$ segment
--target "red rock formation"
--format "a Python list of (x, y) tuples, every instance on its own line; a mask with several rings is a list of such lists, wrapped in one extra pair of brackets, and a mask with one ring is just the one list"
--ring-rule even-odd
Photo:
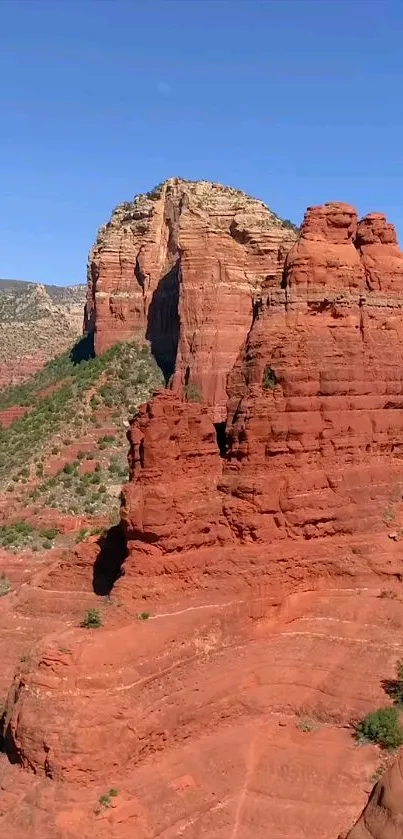
[[(227, 512), (243, 534), (250, 532), (254, 539), (325, 536), (383, 527), (384, 518), (393, 516), (393, 504), (401, 498), (403, 475), (403, 387), (401, 370), (403, 362), (403, 327), (401, 313), (403, 302), (403, 255), (392, 243), (389, 225), (385, 244), (378, 241), (372, 254), (371, 274), (373, 278), (393, 259), (393, 273), (383, 273), (382, 290), (364, 290), (368, 264), (363, 235), (357, 233), (356, 215), (351, 207), (333, 204), (307, 211), (300, 239), (286, 258), (284, 289), (269, 292), (236, 367), (229, 379), (230, 461), (222, 485), (228, 497)], [(378, 216), (369, 216), (358, 226), (367, 241), (373, 237), (380, 240)], [(401, 298), (388, 291), (401, 287)]]
[(253, 301), (263, 282), (276, 282), (280, 279), (285, 255), (295, 240), (296, 234), (262, 203), (250, 198), (240, 191), (207, 182), (190, 182), (172, 178), (148, 195), (138, 196), (134, 202), (120, 205), (113, 214), (109, 223), (100, 230), (96, 244), (90, 253), (88, 275), (87, 329), (95, 328), (95, 349), (98, 354), (117, 341), (139, 337), (148, 339), (158, 362), (167, 378), (174, 374), (173, 386), (178, 392), (190, 385), (201, 392), (215, 422), (224, 421), (226, 376), (232, 367), (250, 326)]
[[(144, 411), (132, 429), (132, 460), (138, 461), (136, 434), (141, 436), (145, 463), (149, 456), (154, 468), (135, 470), (125, 493), (124, 518), (129, 535), (153, 551), (185, 550), (198, 544), (188, 510), (189, 495), (195, 496), (209, 531), (203, 542), (210, 544), (216, 533), (219, 540), (261, 543), (286, 538), (307, 538), (359, 533), (385, 528), (385, 522), (392, 520), (403, 489), (403, 332), (401, 314), (402, 299), (386, 290), (366, 290), (367, 259), (364, 240), (377, 239), (372, 276), (393, 257), (393, 274), (383, 274), (383, 289), (403, 287), (403, 255), (397, 250), (387, 223), (383, 245), (379, 216), (369, 216), (360, 223), (358, 235), (356, 212), (345, 204), (333, 204), (307, 210), (301, 237), (286, 259), (283, 287), (268, 287), (243, 350), (228, 380), (229, 451), (224, 461), (213, 455), (213, 430), (200, 406), (174, 404), (167, 393)], [(206, 435), (209, 440), (209, 458), (215, 458), (212, 469), (202, 457)], [(193, 483), (196, 477), (197, 491), (189, 489), (189, 464)], [(174, 450), (170, 437), (172, 427), (176, 436)], [(203, 532), (202, 515), (195, 531)], [(199, 418), (200, 430), (189, 432)]]
[(181, 402), (167, 390), (158, 394), (150, 404), (142, 406), (129, 431), (131, 479), (125, 486), (123, 492), (122, 520), (125, 528), (129, 551), (156, 554), (196, 548), (222, 542), (231, 535), (223, 515), (217, 484), (222, 467), (217, 445), (215, 431), (205, 406)]
[(358, 821), (348, 834), (346, 839), (400, 839), (403, 835), (403, 751), (381, 778), (373, 789), (368, 803)]
[[(101, 604), (89, 587), (93, 560), (107, 581), (107, 561), (94, 542), (52, 566), (48, 574), (6, 597), (18, 639), (33, 619), (37, 644), (27, 661), (24, 652), (6, 704), (3, 726), (8, 754), (35, 772), (35, 811), (43, 815), (28, 839), (54, 839), (68, 823), (72, 839), (92, 832), (96, 799), (116, 784), (123, 801), (97, 815), (101, 837), (180, 835), (310, 836), (332, 839), (361, 812), (380, 753), (374, 745), (358, 750), (347, 726), (385, 700), (381, 680), (393, 672), (400, 654), (402, 557), (398, 534), (402, 525), (403, 453), (402, 305), (403, 259), (387, 222), (375, 214), (358, 223), (354, 210), (341, 203), (308, 210), (301, 238), (287, 255), (284, 272), (267, 273), (255, 297), (254, 320), (228, 380), (227, 450), (220, 455), (209, 408), (165, 390), (140, 410), (130, 428), (130, 480), (123, 490), (122, 513), (128, 556), (111, 552), (118, 581), (112, 597)], [(401, 834), (401, 760), (384, 775), (350, 839), (394, 839)], [(81, 789), (81, 809), (77, 818), (50, 799), (45, 774), (61, 789)], [(105, 624), (95, 632), (78, 626), (85, 610), (98, 604)], [(125, 291), (115, 302), (124, 322), (134, 311)], [(391, 600), (382, 596), (378, 577), (392, 577)], [(20, 839), (25, 821), (13, 812), (14, 839)], [(209, 400), (221, 404), (221, 390), (208, 390), (210, 378), (203, 380)], [(110, 322), (110, 299), (101, 295), (105, 330)], [(392, 521), (397, 542), (386, 535)], [(3, 645), (9, 651), (9, 633)]]

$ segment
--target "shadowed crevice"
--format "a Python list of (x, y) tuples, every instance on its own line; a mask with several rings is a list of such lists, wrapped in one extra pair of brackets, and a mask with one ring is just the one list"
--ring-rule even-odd
[(178, 260), (168, 273), (163, 276), (153, 294), (148, 313), (146, 339), (150, 341), (151, 349), (153, 355), (164, 376), (166, 385), (174, 372), (179, 340), (179, 329), (180, 325), (178, 308), (179, 298), (179, 273), (180, 261)]
[(124, 573), (123, 566), (128, 554), (127, 550), (126, 541), (122, 527), (119, 523), (102, 535), (98, 542), (100, 551), (93, 567), (93, 589), (94, 593), (100, 596), (106, 596), (110, 594), (116, 582)]
[(87, 361), (95, 357), (94, 342), (94, 333), (90, 332), (78, 341), (73, 347), (70, 353), (70, 359), (73, 364), (79, 364), (83, 361)]
[(222, 422), (218, 422), (214, 424), (216, 435), (217, 443), (221, 457), (224, 458), (226, 457), (228, 445), (227, 441), (226, 428), (226, 421)]

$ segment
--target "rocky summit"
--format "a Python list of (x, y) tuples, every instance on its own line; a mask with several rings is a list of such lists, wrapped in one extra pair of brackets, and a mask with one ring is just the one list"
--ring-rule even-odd
[(226, 379), (250, 327), (254, 305), (262, 287), (280, 281), (285, 255), (297, 237), (297, 229), (289, 222), (283, 221), (263, 204), (240, 191), (209, 182), (191, 182), (173, 177), (149, 193), (117, 207), (108, 223), (100, 229), (97, 240), (89, 256), (88, 274), (87, 329), (94, 329), (96, 353), (102, 352), (118, 340), (146, 338), (160, 367), (177, 392), (185, 388), (200, 395), (209, 407), (213, 421), (224, 421), (226, 411)]
[(84, 339), (72, 352), (47, 365), (20, 389), (0, 392), (0, 409), (19, 408), (19, 417), (0, 433), (0, 479), (5, 499), (0, 508), (0, 630), (3, 753), (0, 757), (0, 829), (14, 839), (137, 839), (397, 839), (403, 836), (402, 782), (403, 698), (403, 257), (393, 227), (380, 212), (359, 219), (353, 207), (337, 201), (307, 210), (300, 230), (246, 194), (208, 182), (193, 183), (176, 178), (116, 209), (90, 253)]

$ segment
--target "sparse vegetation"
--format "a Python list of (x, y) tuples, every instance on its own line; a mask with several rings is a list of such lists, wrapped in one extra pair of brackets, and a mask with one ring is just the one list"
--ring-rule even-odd
[(382, 776), (385, 770), (385, 767), (381, 765), (374, 771), (370, 777), (370, 782), (374, 784), (378, 782), (378, 781)]
[(28, 549), (37, 550), (41, 547), (48, 549), (53, 547), (54, 540), (58, 535), (60, 531), (56, 528), (44, 528), (37, 530), (28, 521), (19, 521), (6, 525), (0, 526), (0, 544), (5, 550), (14, 551)]
[(188, 402), (202, 402), (203, 400), (202, 394), (199, 388), (196, 384), (192, 383), (188, 383), (184, 388), (184, 393), (185, 397)]
[(289, 219), (288, 218), (282, 220), (282, 225), (283, 227), (291, 230), (298, 234), (300, 233), (300, 228)]
[(142, 612), (140, 612), (137, 616), (138, 619), (142, 621), (147, 621), (151, 617), (151, 613), (144, 611)]
[(278, 379), (274, 370), (268, 365), (266, 365), (263, 375), (262, 382), (262, 386), (264, 390), (273, 390), (278, 383)]
[(95, 809), (95, 813), (98, 815), (101, 811), (102, 808), (110, 808), (113, 803), (113, 798), (117, 797), (119, 793), (118, 789), (112, 788), (106, 793), (102, 794), (99, 798), (98, 805)]
[(401, 660), (396, 663), (396, 678), (383, 680), (382, 685), (386, 693), (393, 701), (395, 705), (403, 706), (403, 661)]
[(81, 624), (82, 628), (100, 628), (102, 625), (102, 617), (99, 610), (95, 608), (90, 608), (85, 614)]
[(394, 509), (390, 506), (385, 509), (383, 516), (383, 522), (387, 524), (395, 521), (395, 514), (396, 516)]
[[(147, 347), (131, 343), (114, 345), (102, 356), (75, 363), (73, 359), (79, 352), (66, 353), (50, 362), (24, 385), (7, 388), (0, 393), (0, 409), (12, 405), (26, 405), (30, 413), (12, 423), (9, 428), (0, 429), (0, 487), (22, 500), (24, 505), (30, 502), (40, 502), (41, 507), (51, 507), (69, 515), (85, 515), (108, 514), (119, 503), (116, 487), (128, 476), (126, 430), (122, 421), (163, 384), (163, 378)], [(83, 435), (93, 434), (94, 426), (101, 429), (98, 439), (98, 461), (95, 467), (96, 474), (83, 468), (85, 461), (94, 460), (94, 453), (79, 450), (73, 463), (69, 457), (68, 447)], [(63, 462), (55, 474), (47, 476), (44, 467), (52, 456), (60, 455), (63, 446)], [(50, 541), (45, 533), (46, 548)]]
[(310, 733), (318, 728), (318, 722), (312, 718), (306, 717), (301, 717), (298, 721), (296, 725), (299, 730), (305, 733)]
[(11, 582), (8, 578), (4, 572), (0, 576), (0, 597), (4, 596), (10, 592), (12, 588)]
[(388, 589), (383, 589), (378, 596), (379, 596), (380, 599), (397, 599), (397, 594), (395, 591)]
[(359, 744), (374, 743), (387, 750), (392, 750), (396, 749), (403, 744), (403, 730), (400, 722), (398, 710), (395, 706), (387, 706), (370, 713), (356, 726), (355, 731), (356, 737)]

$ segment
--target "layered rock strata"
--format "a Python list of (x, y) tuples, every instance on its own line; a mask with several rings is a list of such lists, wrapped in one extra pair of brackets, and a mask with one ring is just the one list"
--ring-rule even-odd
[(402, 324), (403, 258), (390, 227), (382, 216), (370, 215), (357, 225), (356, 213), (350, 206), (333, 204), (307, 210), (300, 239), (286, 258), (283, 287), (269, 291), (228, 382), (229, 458), (222, 485), (233, 520), (237, 521), (241, 532), (260, 540), (286, 535), (310, 537), (367, 531), (394, 517), (394, 504), (401, 499), (403, 472), (403, 329)]
[[(200, 543), (195, 534), (208, 533), (200, 542), (266, 543), (277, 539), (322, 537), (358, 533), (385, 527), (395, 517), (395, 507), (403, 495), (403, 336), (402, 321), (403, 255), (398, 249), (393, 231), (381, 215), (370, 215), (358, 224), (354, 209), (345, 204), (330, 204), (307, 210), (301, 236), (286, 258), (283, 280), (265, 289), (249, 335), (228, 380), (228, 420), (225, 456), (220, 461), (205, 408), (182, 403), (169, 394), (161, 395), (132, 423), (131, 440), (132, 480), (124, 491), (123, 518), (129, 539), (141, 550), (163, 552), (191, 549)], [(200, 514), (196, 528), (188, 505), (194, 505)]]
[(296, 238), (296, 230), (283, 222), (261, 202), (251, 198), (239, 191), (208, 182), (189, 182), (174, 177), (150, 193), (116, 208), (109, 223), (100, 229), (97, 241), (89, 255), (86, 331), (94, 330), (96, 352), (100, 353), (118, 341), (139, 337), (150, 341), (152, 350), (167, 380), (173, 377), (174, 390), (200, 394), (209, 407), (213, 421), (225, 420), (226, 376), (233, 365), (250, 326), (254, 301), (263, 283), (279, 283), (285, 256)]

